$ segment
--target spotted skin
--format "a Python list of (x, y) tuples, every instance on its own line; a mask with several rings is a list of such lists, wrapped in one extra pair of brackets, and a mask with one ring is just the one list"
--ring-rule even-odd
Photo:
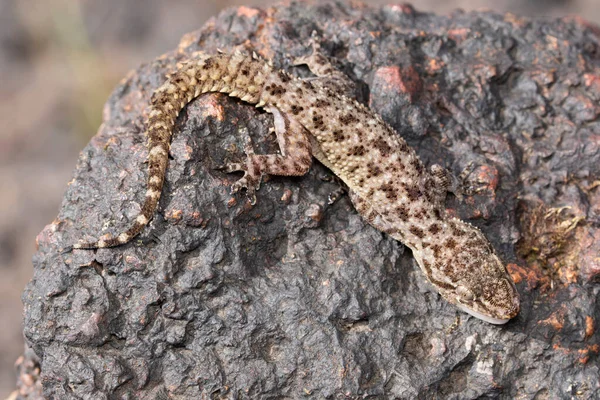
[(357, 210), (370, 224), (408, 246), (426, 277), (445, 299), (467, 312), (490, 323), (501, 324), (516, 316), (519, 310), (519, 297), (511, 278), (491, 245), (478, 229), (463, 221), (448, 217), (445, 212), (444, 201), (449, 184), (448, 175), (438, 166), (427, 170), (414, 151), (380, 116), (327, 83), (327, 76), (336, 73), (319, 54), (301, 59), (321, 78), (300, 80), (274, 68), (256, 56), (237, 53), (212, 55), (199, 54), (184, 64), (153, 94), (147, 125), (149, 154), (148, 159), (149, 170), (146, 197), (140, 214), (130, 228), (118, 236), (93, 242), (75, 244), (73, 248), (84, 249), (111, 247), (126, 243), (139, 234), (156, 212), (164, 182), (173, 127), (179, 112), (193, 99), (206, 92), (223, 92), (264, 109), (273, 114), (281, 155), (255, 155), (250, 144), (246, 146), (247, 159), (245, 163), (227, 165), (227, 171), (241, 170), (246, 174), (231, 187), (234, 192), (245, 187), (252, 195), (264, 174), (291, 176), (304, 174), (311, 165), (311, 154), (344, 181)]

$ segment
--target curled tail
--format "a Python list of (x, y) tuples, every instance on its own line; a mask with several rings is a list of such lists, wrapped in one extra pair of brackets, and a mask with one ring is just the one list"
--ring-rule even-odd
[(202, 55), (186, 63), (159, 88), (153, 93), (147, 123), (148, 145), (149, 150), (148, 161), (148, 176), (146, 196), (140, 213), (131, 227), (117, 236), (92, 242), (80, 242), (73, 245), (73, 249), (89, 249), (114, 247), (128, 242), (141, 232), (155, 214), (160, 198), (165, 177), (173, 128), (179, 112), (191, 101), (202, 93), (211, 92), (224, 92), (253, 104), (259, 103), (262, 87), (270, 68), (264, 61), (258, 61), (254, 57), (237, 53), (233, 55), (222, 54), (213, 56)]

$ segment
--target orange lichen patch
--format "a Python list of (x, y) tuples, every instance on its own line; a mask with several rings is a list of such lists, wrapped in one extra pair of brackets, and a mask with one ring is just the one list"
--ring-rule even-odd
[(198, 211), (194, 211), (187, 219), (186, 217), (186, 224), (189, 226), (199, 227), (203, 227), (204, 229), (208, 223), (208, 219), (203, 218), (202, 214)]
[(536, 263), (531, 265), (527, 268), (526, 281), (527, 279), (527, 289), (532, 290), (538, 288), (542, 291), (549, 290), (552, 286), (552, 282), (550, 276), (545, 272), (543, 268)]
[(410, 66), (401, 70), (398, 66), (391, 66), (389, 67), (383, 67), (378, 69), (375, 74), (375, 79), (381, 83), (387, 92), (394, 91), (407, 94), (412, 98), (416, 94), (420, 93), (422, 86), (421, 80), (418, 74), (414, 68)]
[(369, 34), (371, 37), (375, 39), (380, 37), (381, 36), (381, 32), (379, 31), (370, 31)]
[(165, 213), (165, 217), (168, 221), (170, 219), (178, 221), (182, 219), (183, 213), (184, 212), (180, 209), (175, 209), (177, 210), (170, 210)]
[(600, 351), (600, 345), (596, 344), (586, 346), (585, 348), (579, 349), (571, 349), (560, 346), (558, 343), (555, 343), (552, 348), (556, 351), (558, 351), (566, 355), (570, 355), (574, 352), (577, 352), (578, 358), (578, 362), (582, 364), (586, 364), (589, 360), (591, 354), (598, 354)]
[(572, 350), (564, 347), (560, 346), (560, 344), (556, 343), (554, 343), (552, 347), (553, 349), (553, 350), (561, 352), (565, 354), (568, 354), (572, 352)]
[(119, 146), (121, 142), (119, 138), (114, 136), (111, 137), (110, 136), (103, 147), (104, 150), (106, 150), (112, 146)]
[(239, 6), (237, 10), (237, 14), (238, 16), (242, 16), (247, 18), (251, 18), (256, 16), (259, 15), (260, 11), (258, 9), (245, 6)]
[(193, 33), (188, 33), (183, 35), (178, 45), (178, 50), (180, 51), (184, 51), (182, 50), (186, 49), (197, 41), (197, 36), (195, 32), (191, 32)]
[(376, 70), (375, 76), (377, 79), (383, 82), (387, 85), (386, 89), (389, 89), (391, 87), (395, 87), (397, 88), (401, 86), (401, 82), (400, 69), (398, 66), (392, 66), (388, 67), (383, 67)]
[(219, 93), (209, 94), (211, 95), (201, 97), (200, 101), (202, 105), (202, 113), (201, 118), (213, 117), (221, 121), (225, 121), (225, 111), (221, 103), (227, 96)]
[(235, 197), (231, 197), (227, 202), (227, 206), (230, 207), (230, 208), (235, 206), (236, 204), (237, 206), (237, 199)]
[(592, 317), (591, 316), (587, 316), (586, 318), (586, 322), (585, 337), (586, 339), (590, 337), (594, 334), (595, 329), (594, 328), (594, 321)]
[(585, 364), (589, 361), (590, 353), (598, 354), (600, 350), (600, 345), (596, 344), (588, 346), (584, 349), (579, 349), (578, 351), (579, 355), (579, 359), (578, 360), (581, 364)]
[(427, 63), (427, 70), (429, 74), (433, 74), (441, 70), (443, 67), (445, 63), (442, 61), (438, 59), (429, 59)]
[(475, 174), (476, 180), (478, 185), (477, 192), (481, 194), (480, 192), (486, 192), (490, 196), (495, 197), (496, 188), (497, 188), (499, 180), (499, 174), (498, 170), (494, 167), (490, 165), (481, 165), (476, 169)]
[(510, 13), (506, 13), (504, 16), (504, 21), (505, 21), (512, 24), (513, 26), (518, 27), (524, 27), (528, 22), (529, 24), (529, 20), (523, 17), (517, 16), (516, 14)]
[(464, 41), (467, 37), (471, 30), (467, 28), (459, 28), (455, 29), (451, 29), (447, 32), (447, 36), (451, 39), (458, 43)]
[(585, 86), (591, 89), (595, 92), (600, 92), (600, 76), (594, 74), (588, 73), (587, 73), (583, 75), (583, 81)]
[(519, 284), (520, 283), (526, 278), (528, 273), (530, 272), (526, 270), (526, 269), (516, 264), (512, 263), (508, 263), (506, 266), (508, 272), (511, 276), (511, 278), (515, 284)]
[(550, 278), (551, 288), (555, 281), (566, 285), (576, 282), (579, 276), (579, 256), (581, 249), (579, 241), (575, 239), (575, 230), (584, 217), (572, 215), (569, 207), (553, 208), (548, 209), (543, 205), (539, 205), (533, 208), (528, 208), (527, 204), (522, 203), (519, 219), (522, 237), (517, 246), (519, 255), (527, 261), (528, 265), (532, 266), (537, 265)]
[(565, 319), (564, 315), (565, 311), (563, 307), (554, 313), (548, 318), (547, 319), (538, 321), (538, 324), (547, 325), (553, 327), (553, 328), (558, 331), (560, 330), (564, 327)]

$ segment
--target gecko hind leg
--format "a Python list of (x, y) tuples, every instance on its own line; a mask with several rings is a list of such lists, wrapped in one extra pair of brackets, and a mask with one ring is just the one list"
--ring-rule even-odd
[(269, 106), (264, 109), (273, 114), (275, 131), (281, 154), (256, 155), (248, 136), (244, 148), (247, 157), (245, 163), (230, 163), (225, 165), (225, 172), (244, 171), (244, 176), (232, 185), (231, 190), (233, 194), (242, 189), (246, 189), (246, 193), (253, 205), (256, 201), (255, 192), (259, 187), (264, 174), (283, 176), (300, 176), (305, 174), (310, 167), (312, 161), (310, 136), (305, 128), (295, 120), (282, 113), (275, 106)]

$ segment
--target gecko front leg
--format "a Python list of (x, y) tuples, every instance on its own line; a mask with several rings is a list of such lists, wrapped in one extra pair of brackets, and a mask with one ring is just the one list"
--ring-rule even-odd
[(264, 174), (283, 176), (302, 176), (309, 170), (312, 160), (310, 135), (304, 127), (295, 120), (282, 113), (274, 106), (268, 106), (264, 108), (274, 116), (274, 127), (281, 154), (256, 155), (249, 140), (245, 143), (244, 149), (247, 157), (245, 163), (230, 163), (225, 166), (226, 172), (244, 171), (244, 176), (231, 186), (232, 193), (236, 193), (241, 189), (245, 189), (252, 204), (256, 202), (255, 192), (259, 187)]
[(321, 52), (321, 47), (317, 39), (316, 31), (312, 33), (310, 44), (313, 52), (309, 55), (297, 57), (292, 61), (292, 65), (297, 66), (302, 65), (306, 65), (315, 76), (311, 78), (305, 78), (306, 81), (317, 82), (322, 86), (331, 90), (335, 93), (346, 95), (348, 97), (354, 97), (354, 92), (355, 84), (346, 74), (338, 69), (332, 64), (330, 59)]

